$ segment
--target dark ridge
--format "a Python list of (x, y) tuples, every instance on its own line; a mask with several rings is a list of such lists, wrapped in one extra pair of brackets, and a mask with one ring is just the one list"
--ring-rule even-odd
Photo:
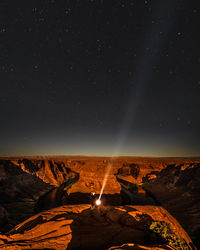
[(55, 163), (57, 166), (59, 170), (59, 171), (63, 173), (64, 172), (63, 168), (63, 164), (61, 163), (55, 162)]
[(133, 163), (130, 164), (124, 163), (121, 169), (120, 167), (118, 170), (118, 173), (116, 174), (122, 174), (120, 175), (126, 176), (130, 175), (136, 179), (138, 178), (140, 172), (140, 168), (137, 164)]
[[(0, 165), (6, 166), (4, 168), (5, 173), (6, 171), (7, 176), (14, 176), (19, 175), (24, 173), (24, 172), (21, 168), (21, 167), (14, 164), (11, 161), (7, 160), (1, 160), (0, 163)], [(5, 176), (0, 176), (0, 177), (4, 177)]]
[(38, 171), (40, 168), (38, 165), (42, 162), (37, 160), (33, 162), (33, 161), (27, 159), (23, 159), (21, 162), (25, 165), (26, 169), (29, 170), (30, 173), (34, 173)]

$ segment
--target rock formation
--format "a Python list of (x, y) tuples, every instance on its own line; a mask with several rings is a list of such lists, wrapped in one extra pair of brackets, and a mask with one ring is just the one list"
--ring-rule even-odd
[[(180, 221), (182, 225), (190, 235), (193, 240), (198, 247), (200, 247), (200, 200), (199, 196), (200, 192), (200, 164), (198, 163), (191, 164), (169, 165), (164, 169), (159, 172), (153, 172), (148, 174), (143, 180), (144, 183), (143, 186), (144, 187), (155, 195), (160, 202), (174, 217)], [(152, 173), (154, 176), (153, 180), (151, 177)]]
[[(110, 223), (117, 224), (117, 228), (122, 228), (121, 220), (113, 222), (109, 216), (118, 218), (119, 212), (127, 213), (127, 211), (123, 211), (127, 206), (133, 209), (132, 205), (138, 205), (136, 209), (155, 220), (153, 216), (154, 210), (160, 214), (159, 220), (164, 221), (169, 214), (158, 212), (163, 209), (161, 205), (165, 207), (181, 224), (191, 237), (194, 243), (199, 247), (200, 227), (199, 215), (200, 211), (199, 195), (200, 191), (199, 181), (200, 175), (200, 159), (166, 158), (151, 158), (121, 157), (117, 158), (95, 157), (36, 157), (34, 158), (9, 158), (0, 160), (0, 215), (1, 221), (0, 225), (1, 239), (1, 243), (6, 243), (6, 249), (15, 249), (10, 247), (15, 247), (26, 246), (25, 250), (29, 248), (29, 233), (32, 235), (30, 239), (30, 246), (34, 247), (34, 244), (53, 244), (54, 249), (62, 249), (59, 246), (63, 239), (70, 237), (70, 233), (65, 235), (62, 230), (75, 225), (79, 220), (80, 228), (86, 223), (86, 229), (90, 231), (89, 226), (86, 222), (86, 218), (88, 215), (88, 223), (93, 215), (88, 210), (88, 205), (82, 205), (90, 203), (90, 193), (95, 191), (98, 195), (101, 189), (105, 173), (108, 165), (112, 166), (108, 176), (108, 180), (105, 187), (102, 199), (104, 204), (110, 211), (105, 210), (105, 220), (98, 230), (102, 233), (108, 219), (111, 231), (112, 231)], [(132, 229), (139, 239), (144, 239), (137, 242), (136, 238), (127, 238), (123, 235), (124, 241), (113, 241), (112, 245), (105, 243), (105, 247), (119, 246), (123, 244), (132, 243), (132, 249), (142, 249), (143, 245), (147, 246), (146, 236), (134, 228), (128, 228), (126, 224), (127, 236)], [(59, 219), (60, 214), (59, 209), (63, 210), (67, 213), (67, 220), (74, 220), (68, 225), (66, 219)], [(173, 249), (162, 242), (158, 249)], [(17, 230), (20, 228), (29, 228), (30, 224), (32, 229), (23, 231), (25, 236)], [(75, 226), (75, 230), (72, 230), (74, 235), (78, 238), (79, 227)], [(192, 244), (191, 240), (184, 235), (183, 239)], [(68, 248), (74, 243), (72, 234), (71, 239)], [(45, 212), (52, 220), (44, 219)], [(54, 220), (53, 214), (58, 213), (58, 219)], [(129, 249), (127, 244), (118, 249)], [(174, 223), (177, 225), (173, 228), (176, 232), (179, 224)], [(143, 219), (142, 223), (143, 229), (146, 225)], [(180, 226), (179, 231), (185, 232)], [(116, 235), (122, 235), (116, 230)], [(153, 210), (148, 212), (145, 208)], [(48, 226), (52, 226), (52, 231)], [(150, 245), (154, 244), (151, 240)], [(58, 244), (57, 248), (54, 245)], [(157, 211), (156, 208), (161, 210)], [(156, 244), (158, 248), (158, 242)]]
[[(127, 242), (133, 242), (136, 244), (140, 244), (151, 245), (156, 243), (161, 245), (163, 241), (155, 241), (149, 230), (149, 225), (156, 220), (162, 220), (168, 222), (178, 238), (182, 238), (186, 241), (188, 245), (192, 244), (190, 238), (180, 225), (164, 208), (155, 206), (127, 206), (117, 207), (107, 206), (91, 210), (89, 205), (74, 205), (72, 206), (63, 206), (42, 212), (32, 217), (15, 227), (6, 235), (0, 235), (0, 249), (67, 249), (107, 249), (114, 245), (123, 244)], [(163, 248), (167, 246), (159, 246), (159, 248), (153, 248), (156, 249), (174, 249), (172, 248)]]

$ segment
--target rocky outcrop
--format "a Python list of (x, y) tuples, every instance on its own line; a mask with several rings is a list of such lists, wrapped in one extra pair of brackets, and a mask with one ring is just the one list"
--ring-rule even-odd
[[(161, 203), (181, 224), (189, 234), (194, 242), (199, 249), (200, 247), (200, 243), (199, 239), (200, 235), (200, 181), (200, 164), (198, 163), (191, 164), (169, 165), (164, 169), (159, 172), (150, 172), (147, 176), (143, 178), (143, 187), (147, 189), (152, 192)], [(150, 177), (154, 174), (154, 178)]]
[(134, 242), (134, 244), (147, 245), (157, 245), (158, 249), (168, 249), (166, 248), (161, 248), (161, 240), (155, 240), (150, 231), (149, 230), (149, 225), (156, 220), (160, 220), (168, 222), (178, 238), (182, 238), (186, 241), (188, 245), (192, 244), (190, 238), (177, 221), (162, 207), (150, 206), (126, 206), (114, 207), (110, 206), (102, 207), (91, 210), (89, 205), (74, 205), (72, 206), (61, 206), (38, 214), (18, 225), (6, 235), (0, 235), (0, 249), (74, 249), (107, 249), (115, 245), (120, 245), (129, 242)]
[(5, 178), (0, 180), (0, 200), (2, 204), (7, 211), (7, 223), (2, 223), (0, 231), (7, 231), (20, 222), (28, 218), (33, 215), (34, 211), (34, 206), (37, 201), (42, 194), (47, 192), (49, 190), (53, 187), (43, 182), (35, 176), (30, 175), (26, 173), (22, 173), (22, 174)]

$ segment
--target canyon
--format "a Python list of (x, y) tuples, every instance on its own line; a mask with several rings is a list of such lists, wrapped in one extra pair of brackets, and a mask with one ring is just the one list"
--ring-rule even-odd
[[(46, 157), (22, 157), (0, 158), (0, 249), (95, 249), (115, 249), (115, 245), (120, 249), (159, 249), (174, 249), (162, 240), (154, 241), (150, 235), (149, 227), (153, 221), (163, 221), (169, 224), (177, 237), (183, 239), (187, 244), (189, 249), (195, 249), (200, 247), (199, 237), (200, 233), (200, 200), (199, 196), (200, 190), (200, 158), (156, 158), (134, 157), (97, 157), (75, 156), (50, 156)], [(92, 210), (90, 206), (91, 193), (95, 192), (98, 196), (101, 190), (104, 177), (109, 164), (111, 167), (102, 197), (102, 208)]]

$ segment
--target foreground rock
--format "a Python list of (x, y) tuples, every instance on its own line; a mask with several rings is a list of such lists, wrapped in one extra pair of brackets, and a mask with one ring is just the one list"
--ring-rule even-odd
[[(18, 166), (9, 161), (0, 161), (0, 201), (4, 209), (0, 208), (0, 216), (1, 220), (0, 225), (0, 232), (5, 232), (9, 230), (22, 221), (28, 218), (34, 214), (34, 206), (37, 201), (41, 195), (52, 189), (52, 186), (48, 184), (43, 182), (41, 179), (34, 175), (31, 175), (25, 172)], [(6, 214), (4, 213), (6, 209)], [(3, 220), (2, 215), (4, 218)]]
[[(181, 224), (191, 237), (196, 246), (200, 249), (200, 190), (200, 163), (192, 164), (169, 165), (163, 170), (150, 173), (145, 177), (143, 179), (143, 186), (148, 190), (153, 193), (160, 202)], [(150, 178), (153, 176), (155, 178)]]
[[(157, 248), (150, 248), (153, 249), (174, 249), (166, 246), (157, 240), (152, 238), (152, 234), (149, 229), (149, 225), (154, 221), (164, 221), (169, 223), (176, 236), (179, 238), (183, 238), (188, 245), (192, 245), (190, 238), (177, 221), (162, 207), (150, 206), (122, 206), (118, 207), (106, 206), (99, 209), (91, 210), (89, 205), (76, 205), (72, 206), (63, 206), (40, 213), (30, 218), (24, 222), (18, 225), (6, 235), (0, 235), (0, 249), (74, 249), (107, 249), (115, 245), (120, 245), (129, 242), (142, 245), (157, 245)], [(151, 249), (149, 248), (132, 248), (135, 249)]]
[(154, 246), (156, 245), (147, 246), (130, 243), (126, 243), (128, 244), (124, 244), (120, 246), (115, 246), (108, 249), (111, 250), (172, 250), (172, 249), (176, 250), (176, 248), (166, 245), (160, 245)]

